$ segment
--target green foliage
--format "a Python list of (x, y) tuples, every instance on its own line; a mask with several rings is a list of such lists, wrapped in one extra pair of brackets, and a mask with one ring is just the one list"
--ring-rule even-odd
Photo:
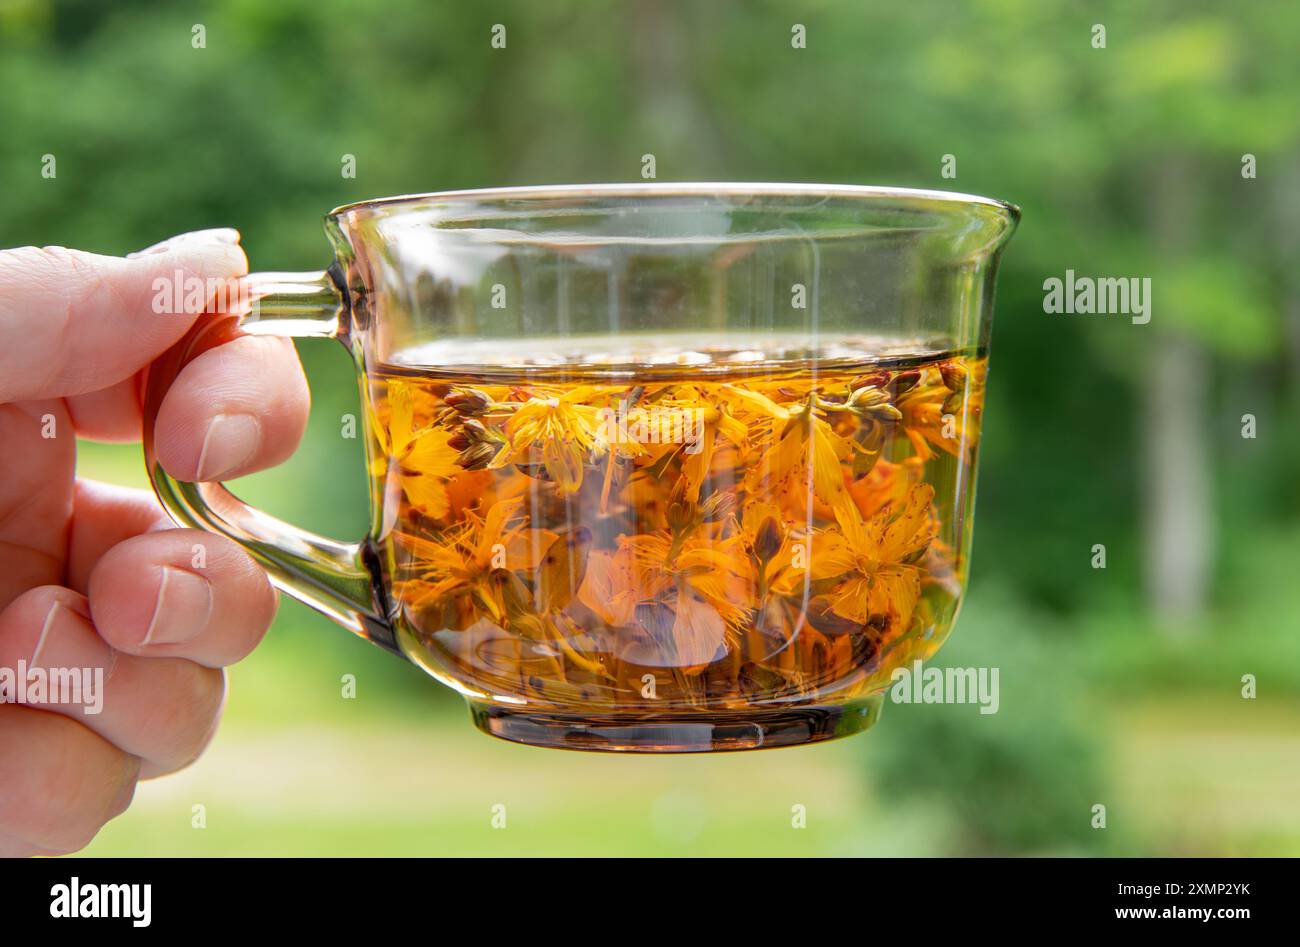
[(947, 846), (952, 854), (1078, 853), (1103, 851), (1110, 843), (1110, 829), (1092, 829), (1092, 806), (1109, 802), (1102, 768), (1104, 734), (1086, 712), (1078, 658), (1068, 647), (1043, 642), (1038, 620), (1020, 610), (1008, 596), (996, 593), (978, 596), (983, 609), (966, 608), (959, 632), (926, 667), (998, 667), (1000, 703), (997, 713), (983, 715), (976, 704), (907, 704), (888, 702), (866, 752), (867, 767), (881, 798), (900, 806), (936, 805), (952, 823)]
[(1256, 359), (1277, 351), (1281, 327), (1256, 268), (1247, 261), (1219, 258), (1194, 258), (1171, 265), (1164, 272), (1156, 271), (1152, 281), (1161, 287), (1160, 307), (1175, 315), (1183, 329), (1226, 357)]

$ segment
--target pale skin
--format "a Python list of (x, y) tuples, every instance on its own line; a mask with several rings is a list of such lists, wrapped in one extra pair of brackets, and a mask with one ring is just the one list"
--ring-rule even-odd
[[(203, 279), (237, 277), (247, 270), (235, 230), (181, 235), (126, 259), (57, 248), (0, 250), (0, 666), (104, 668), (102, 713), (86, 716), (78, 706), (0, 703), (0, 856), (55, 854), (79, 850), (131, 802), (137, 781), (180, 770), (199, 756), (215, 731), (225, 696), (224, 667), (247, 655), (262, 638), (276, 610), (276, 596), (264, 573), (232, 542), (209, 533), (175, 528), (152, 495), (79, 479), (75, 476), (76, 437), (122, 443), (140, 438), (142, 371), (183, 335), (198, 316), (153, 312), (154, 279), (183, 272)], [(156, 430), (157, 457), (170, 474), (186, 480), (227, 479), (281, 463), (295, 450), (305, 427), (310, 402), (306, 382), (291, 342), (249, 335), (204, 353), (184, 368), (160, 407)]]

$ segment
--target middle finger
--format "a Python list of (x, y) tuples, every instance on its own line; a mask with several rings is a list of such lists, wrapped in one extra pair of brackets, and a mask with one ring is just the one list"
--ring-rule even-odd
[[(174, 771), (193, 761), (211, 739), (225, 695), (224, 672), (177, 658), (142, 658), (116, 652), (95, 632), (86, 598), (68, 589), (48, 585), (26, 592), (0, 614), (0, 667), (14, 668), (16, 677), (23, 661), (28, 671), (44, 670), (47, 684), (41, 696), (29, 689), (26, 702), (35, 709), (54, 712), (74, 719), (123, 751), (142, 760), (141, 776), (148, 777)], [(54, 686), (56, 671), (68, 685), (75, 675), (79, 692), (74, 694)]]

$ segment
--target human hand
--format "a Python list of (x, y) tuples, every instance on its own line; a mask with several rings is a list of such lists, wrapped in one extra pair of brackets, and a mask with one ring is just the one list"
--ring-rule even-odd
[[(116, 442), (140, 438), (143, 369), (184, 335), (197, 316), (154, 312), (155, 280), (233, 278), (246, 273), (246, 261), (233, 229), (182, 235), (124, 259), (57, 248), (0, 250), (0, 687), (9, 668), (16, 682), (21, 661), (29, 669), (103, 669), (98, 714), (83, 694), (81, 703), (14, 702), (14, 687), (0, 706), (0, 856), (76, 851), (130, 804), (137, 780), (174, 771), (195, 760), (213, 734), (224, 699), (224, 666), (242, 658), (259, 642), (274, 614), (277, 599), (265, 575), (233, 542), (205, 532), (173, 528), (153, 496), (75, 478), (76, 437)], [(291, 342), (268, 336), (244, 336), (205, 353), (184, 368), (161, 405), (156, 426), (156, 455), (171, 474), (190, 481), (227, 479), (280, 463), (294, 451), (305, 427), (310, 395)]]

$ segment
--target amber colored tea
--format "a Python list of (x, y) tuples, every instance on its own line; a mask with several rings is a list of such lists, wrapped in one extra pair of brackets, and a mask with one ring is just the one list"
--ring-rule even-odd
[(949, 630), (960, 594), (968, 541), (985, 362), (977, 353), (854, 350), (841, 344), (832, 352), (679, 351), (635, 366), (560, 362), (456, 372), (389, 365), (371, 372), (371, 475), (381, 522), (376, 542), (391, 590), (391, 613), (406, 651), (439, 678), (474, 699), (578, 713), (698, 712), (845, 703), (884, 691), (894, 669), (933, 653)]

